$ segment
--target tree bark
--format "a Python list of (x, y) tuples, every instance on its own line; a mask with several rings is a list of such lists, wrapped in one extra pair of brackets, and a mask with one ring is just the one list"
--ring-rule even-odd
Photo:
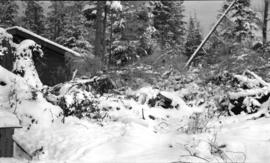
[(103, 24), (102, 19), (103, 5), (104, 1), (97, 1), (97, 15), (96, 24), (95, 41), (95, 52), (94, 50), (95, 56), (99, 56), (103, 61), (102, 47), (103, 43), (102, 39), (103, 35), (102, 32), (103, 34), (103, 26), (102, 28)]
[(103, 26), (102, 41), (103, 45), (102, 43), (103, 57), (103, 62), (106, 63), (105, 61), (106, 47), (106, 33), (107, 19), (107, 11), (108, 13), (107, 8), (106, 1), (103, 2), (105, 2), (103, 8), (104, 6), (104, 13)]
[(269, 0), (264, 0), (264, 9), (263, 24), (263, 28), (262, 32), (263, 38), (263, 43), (264, 45), (267, 41), (267, 29), (268, 25), (267, 27), (268, 21), (268, 16), (269, 4)]
[(109, 42), (110, 44), (109, 51), (109, 55), (107, 65), (108, 63), (107, 67), (108, 65), (108, 69), (110, 69), (110, 65), (112, 56), (112, 48), (113, 34), (113, 23), (114, 21), (112, 11), (111, 10), (109, 11), (110, 17), (110, 22), (111, 20), (110, 25), (110, 38)]

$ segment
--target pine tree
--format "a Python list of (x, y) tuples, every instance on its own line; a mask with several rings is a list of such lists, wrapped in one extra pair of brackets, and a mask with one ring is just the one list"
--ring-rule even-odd
[(86, 38), (88, 34), (88, 32), (85, 26), (85, 21), (86, 21), (83, 15), (82, 10), (84, 3), (83, 1), (76, 1), (72, 2), (68, 2), (65, 7), (64, 9), (65, 15), (63, 16), (62, 23), (62, 27), (63, 26), (60, 33), (60, 36), (56, 38), (56, 41), (61, 44), (74, 50), (82, 54), (86, 55), (90, 54), (92, 50), (92, 46)]
[(191, 56), (201, 42), (202, 40), (202, 36), (200, 30), (200, 25), (196, 17), (190, 17), (188, 27), (187, 36), (185, 44), (185, 56), (186, 54), (189, 58)]
[[(239, 42), (241, 42), (247, 39), (251, 39), (255, 37), (255, 32), (258, 28), (256, 24), (258, 20), (258, 19), (255, 12), (250, 8), (250, 0), (238, 0), (234, 6), (232, 8), (227, 16), (229, 20), (226, 22), (221, 23), (221, 28), (220, 35), (226, 40), (233, 40)], [(222, 10), (222, 12), (224, 12), (232, 1), (233, 0), (229, 0), (224, 3)]]
[[(125, 60), (129, 60), (125, 57), (129, 56), (127, 55), (128, 46), (126, 44), (126, 40), (123, 40), (122, 37), (125, 28), (125, 24), (126, 20), (125, 21), (124, 15), (122, 11), (123, 7), (120, 1), (112, 1), (108, 3), (107, 2), (108, 8), (108, 33), (108, 44), (107, 48), (108, 56), (108, 65), (112, 64), (123, 63), (122, 61)], [(114, 4), (117, 3), (119, 4)]]
[(95, 31), (94, 50), (94, 55), (100, 57), (104, 61), (106, 46), (106, 33), (107, 13), (107, 8), (106, 1), (94, 1), (89, 4), (85, 5), (84, 10), (83, 8), (84, 15), (87, 20), (91, 22), (91, 23), (94, 27)]
[[(95, 52), (94, 50), (95, 56), (101, 57), (104, 62), (109, 62), (105, 60), (110, 60), (111, 58), (113, 49), (115, 49), (113, 42), (117, 39), (119, 39), (119, 34), (121, 33), (123, 25), (123, 19), (121, 19), (120, 15), (122, 8), (121, 2), (119, 1), (97, 1), (86, 5), (84, 9), (84, 14), (88, 21), (90, 21), (95, 30), (95, 38), (94, 42), (95, 46)], [(109, 53), (106, 52), (109, 51)]]
[(36, 33), (42, 35), (44, 34), (45, 26), (45, 18), (44, 11), (42, 7), (39, 3), (40, 2), (34, 1), (27, 1), (26, 3), (25, 16), (23, 17), (24, 27), (30, 30), (31, 30)]
[(137, 60), (141, 57), (151, 55), (153, 50), (155, 43), (153, 36), (156, 30), (153, 26), (151, 2), (141, 2), (130, 1), (126, 2), (121, 2), (122, 7), (114, 8), (110, 7), (110, 13), (109, 20), (108, 24), (112, 25), (110, 35), (111, 33), (110, 41), (112, 46), (108, 48), (111, 52), (110, 57), (111, 55), (111, 63), (118, 65), (124, 65)]
[(0, 25), (4, 27), (8, 27), (16, 25), (16, 23), (15, 19), (18, 13), (18, 8), (19, 8), (16, 2), (11, 0), (6, 0), (4, 1), (0, 1)]
[(63, 1), (51, 1), (51, 5), (49, 7), (50, 10), (47, 17), (47, 29), (48, 33), (46, 33), (46, 36), (51, 39), (54, 40), (58, 37), (63, 33), (62, 31), (64, 28), (64, 18), (66, 14), (65, 9), (65, 2)]
[(185, 23), (183, 19), (184, 17), (183, 12), (184, 10), (183, 5), (183, 1), (158, 1), (155, 3), (155, 7), (153, 11), (154, 17), (154, 25), (155, 29), (157, 29), (158, 33), (157, 37), (158, 37), (161, 48), (165, 50), (166, 49), (171, 48), (179, 50), (182, 50), (183, 46), (184, 39)]
[[(105, 36), (106, 44), (102, 44), (107, 46), (103, 49), (106, 49), (105, 55), (105, 59), (108, 59), (108, 62), (115, 65), (124, 65), (140, 58), (140, 57), (149, 55), (152, 53), (154, 41), (153, 36), (155, 29), (153, 26), (152, 15), (152, 8), (151, 1), (144, 2), (130, 1), (106, 1), (106, 8), (103, 7), (100, 9), (102, 16), (97, 16), (98, 12), (97, 7), (97, 2), (92, 2), (87, 5), (84, 9), (84, 14), (89, 21), (92, 26), (96, 29), (100, 29), (98, 33), (101, 33), (97, 36), (102, 36), (95, 38), (102, 40), (103, 33)], [(106, 14), (106, 24), (104, 22)], [(104, 41), (96, 41), (97, 42), (101, 42), (99, 45)], [(96, 28), (98, 23), (100, 27)], [(99, 54), (97, 53), (94, 55), (99, 56)], [(97, 18), (100, 18), (99, 23)], [(107, 27), (104, 30), (103, 26)], [(99, 50), (95, 50), (96, 52)]]

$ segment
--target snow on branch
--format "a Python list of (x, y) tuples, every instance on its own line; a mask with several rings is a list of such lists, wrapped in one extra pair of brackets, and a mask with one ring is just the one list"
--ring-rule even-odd
[(1, 28), (0, 29), (0, 56), (2, 56), (6, 54), (8, 49), (7, 48), (6, 46), (5, 48), (5, 43), (9, 42), (10, 43), (13, 37), (12, 36), (12, 35), (7, 33), (5, 29)]
[(242, 87), (236, 92), (229, 92), (228, 95), (230, 102), (229, 110), (230, 114), (239, 113), (243, 111), (249, 113), (253, 113), (258, 112), (253, 116), (256, 117), (260, 117), (261, 115), (265, 115), (265, 116), (269, 114), (268, 107), (269, 107), (270, 87), (270, 83), (268, 83), (255, 73), (249, 70), (246, 70), (244, 74), (245, 75), (234, 75), (234, 76), (238, 81), (240, 83), (240, 87)]

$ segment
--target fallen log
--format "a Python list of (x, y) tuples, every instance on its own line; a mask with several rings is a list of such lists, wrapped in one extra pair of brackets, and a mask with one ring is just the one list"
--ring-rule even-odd
[[(93, 102), (94, 103), (93, 99), (91, 97), (95, 95), (101, 95), (105, 93), (107, 93), (115, 88), (115, 86), (108, 76), (104, 75), (100, 75), (102, 76), (95, 76), (91, 78), (85, 79), (79, 78), (63, 83), (61, 83), (52, 87), (48, 87), (47, 89), (43, 90), (44, 97), (51, 103), (55, 105), (59, 105), (64, 111), (65, 115), (75, 114), (83, 112), (87, 110), (87, 106), (91, 104)], [(66, 96), (72, 97), (68, 101)], [(76, 108), (75, 110), (71, 111), (70, 111), (72, 107)], [(92, 109), (89, 106), (88, 109)]]
[(244, 87), (251, 89), (249, 88), (260, 87), (260, 83), (261, 84), (258, 80), (254, 79), (251, 79), (245, 76), (241, 75), (233, 75), (234, 78), (238, 81), (241, 86), (242, 87), (246, 88)]
[(265, 82), (262, 78), (253, 72), (249, 70), (246, 70), (245, 73), (247, 73), (251, 75), (259, 82), (263, 85), (266, 86), (270, 86), (270, 83)]
[(58, 84), (48, 89), (47, 92), (48, 92), (57, 96), (65, 94), (73, 88), (79, 88), (95, 94), (101, 94), (107, 93), (111, 90), (117, 87), (115, 85), (109, 77), (105, 75), (100, 75), (102, 76), (95, 76), (91, 78), (85, 79), (80, 78), (74, 79), (70, 81), (63, 83)]
[(261, 96), (266, 95), (270, 93), (270, 87), (265, 87), (261, 88), (256, 88), (247, 90), (243, 90), (239, 92), (229, 92), (228, 94), (230, 99), (238, 99), (242, 97), (253, 96), (260, 98)]
[[(234, 77), (238, 80), (240, 84), (240, 89), (236, 92), (228, 92), (228, 96), (230, 103), (229, 107), (228, 108), (230, 115), (239, 114), (243, 111), (250, 114), (251, 113), (256, 113), (258, 112), (261, 116), (262, 112), (264, 115), (268, 115), (268, 108), (270, 104), (269, 100), (270, 94), (270, 83), (268, 83), (255, 73), (249, 70), (245, 70), (244, 75), (234, 75)], [(260, 111), (263, 110), (265, 111)]]

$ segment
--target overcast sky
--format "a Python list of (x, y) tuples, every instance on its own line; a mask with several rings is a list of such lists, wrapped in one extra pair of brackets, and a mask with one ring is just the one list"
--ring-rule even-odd
[[(200, 22), (203, 34), (205, 34), (209, 31), (211, 27), (217, 20), (218, 9), (219, 10), (220, 10), (224, 1), (211, 0), (205, 1), (204, 0), (190, 1), (189, 2), (188, 0), (184, 2), (186, 19), (188, 20), (189, 16), (194, 16), (194, 13), (196, 13), (197, 17)], [(253, 8), (256, 9), (257, 9), (261, 8), (263, 0), (251, 0)]]
[(217, 19), (218, 10), (220, 10), (223, 3), (223, 1), (186, 1), (184, 2), (186, 13), (186, 18), (188, 21), (189, 15), (194, 16), (195, 12), (197, 16), (197, 17), (200, 22), (201, 28), (202, 28), (202, 32), (205, 33), (209, 30), (211, 26)]

